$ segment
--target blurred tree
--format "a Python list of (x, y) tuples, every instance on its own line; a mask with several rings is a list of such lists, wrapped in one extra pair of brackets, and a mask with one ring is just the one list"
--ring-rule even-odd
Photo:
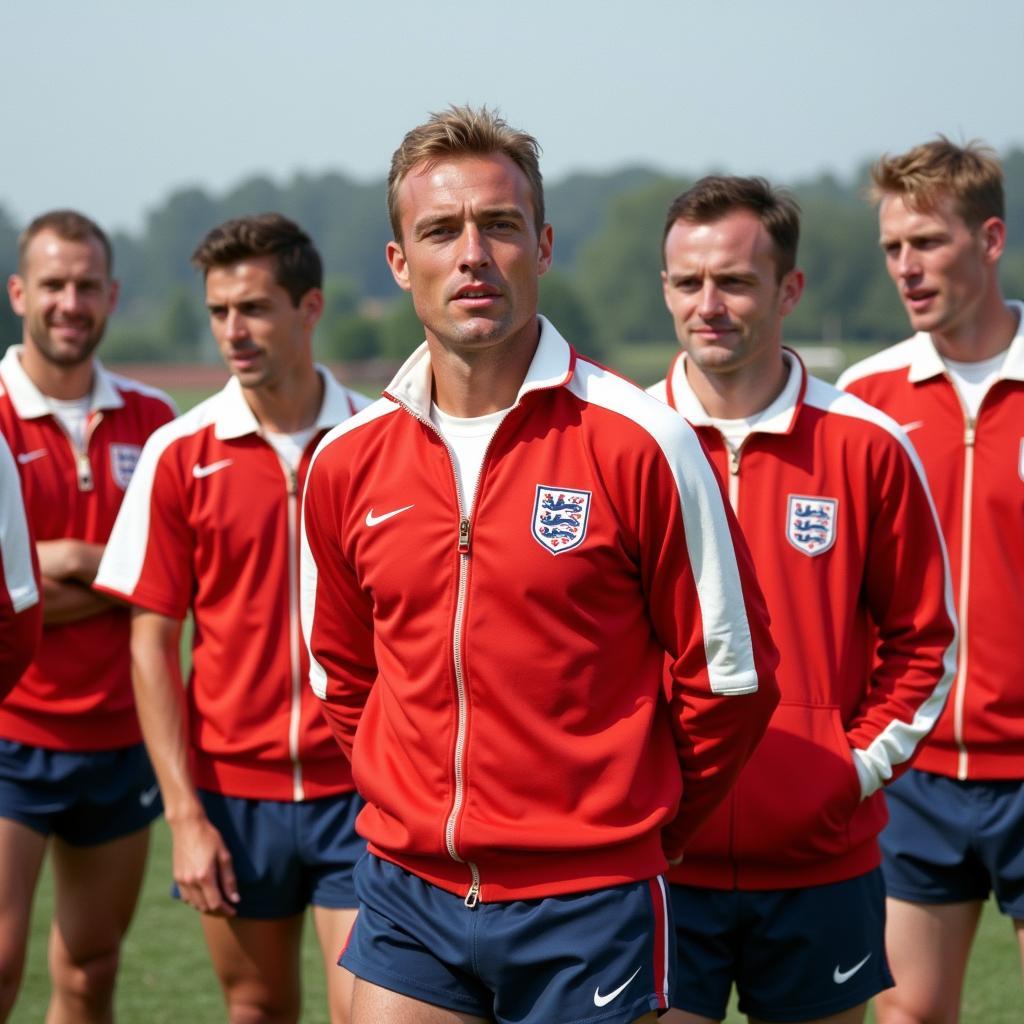
[(539, 297), (539, 312), (548, 317), (565, 339), (579, 352), (597, 358), (601, 356), (601, 347), (593, 329), (593, 325), (582, 299), (568, 274), (553, 266), (540, 280)]

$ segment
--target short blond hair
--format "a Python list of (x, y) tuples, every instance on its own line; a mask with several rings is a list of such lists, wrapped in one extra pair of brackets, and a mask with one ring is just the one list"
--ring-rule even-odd
[(402, 241), (398, 193), (400, 186), (413, 167), (423, 162), (434, 163), (446, 157), (481, 156), (498, 153), (508, 156), (525, 175), (529, 184), (533, 203), (535, 224), (538, 236), (545, 222), (543, 184), (539, 164), (540, 145), (534, 137), (522, 131), (514, 129), (496, 112), (485, 107), (474, 108), (467, 105), (453, 106), (444, 111), (432, 113), (427, 121), (409, 131), (393, 155), (388, 178), (387, 202), (390, 221), (395, 240)]
[(901, 155), (881, 157), (871, 169), (872, 199), (877, 202), (889, 196), (900, 196), (914, 209), (931, 208), (944, 194), (954, 198), (957, 211), (970, 228), (975, 229), (992, 216), (1005, 220), (1005, 205), (1002, 168), (993, 150), (976, 139), (960, 146), (940, 134), (933, 140), (915, 147)]

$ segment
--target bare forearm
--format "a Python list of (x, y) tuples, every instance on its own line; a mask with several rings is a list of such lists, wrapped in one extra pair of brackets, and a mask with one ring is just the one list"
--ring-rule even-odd
[(53, 625), (74, 622), (105, 612), (113, 606), (113, 602), (84, 584), (74, 581), (60, 580), (45, 575), (41, 576), (42, 590), (43, 620), (46, 625)]
[(43, 575), (55, 580), (65, 582), (75, 582), (88, 586), (93, 583), (104, 551), (104, 545), (73, 538), (63, 538), (55, 540), (38, 541), (36, 546), (40, 567), (40, 571)]

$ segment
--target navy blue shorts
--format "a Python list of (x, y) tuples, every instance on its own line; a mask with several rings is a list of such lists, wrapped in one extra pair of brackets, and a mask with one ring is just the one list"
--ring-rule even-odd
[(739, 1012), (767, 1021), (807, 1021), (838, 1013), (862, 1003), (893, 984), (884, 949), (885, 895), (881, 871), (876, 869), (864, 875), (832, 884), (780, 890), (719, 890), (677, 885), (670, 885), (678, 953), (678, 971), (673, 1006), (716, 1020), (724, 1019), (733, 983), (739, 994)]
[(0, 738), (0, 817), (16, 821), (47, 837), (54, 834), (73, 846), (94, 846), (118, 839), (148, 826), (163, 811), (159, 789), (143, 744), (103, 751), (73, 752), (37, 747)]
[[(241, 918), (274, 919), (302, 913), (309, 905), (348, 910), (357, 906), (353, 877), (354, 867), (365, 852), (365, 841), (355, 832), (355, 820), (364, 803), (355, 792), (300, 802), (266, 800), (232, 797), (202, 789), (198, 793), (208, 818), (220, 833), (232, 857), (240, 898), (235, 910)], [(180, 896), (176, 886), (171, 891), (176, 898)]]
[(667, 1008), (674, 954), (666, 886), (661, 878), (562, 896), (466, 906), (462, 895), (453, 895), (384, 860), (368, 854), (355, 873), (360, 913), (339, 963), (361, 979), (430, 1004), (508, 1024), (578, 1024), (594, 1022), (626, 1024), (649, 1012)]
[(962, 781), (912, 769), (886, 789), (890, 820), (881, 837), (886, 888), (889, 896), (910, 902), (939, 904), (986, 900), (993, 890), (1001, 911), (1018, 920), (1024, 919), (1024, 780)]

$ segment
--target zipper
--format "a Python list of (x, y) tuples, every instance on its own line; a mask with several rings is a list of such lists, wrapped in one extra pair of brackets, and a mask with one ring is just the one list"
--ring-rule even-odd
[(739, 481), (739, 473), (742, 445), (735, 449), (723, 438), (728, 456), (729, 471), (728, 484), (728, 496), (730, 505), (734, 514), (738, 517)]
[[(457, 597), (452, 634), (452, 652), (456, 684), (457, 708), (457, 730), (453, 764), (455, 783), (452, 805), (446, 820), (444, 834), (446, 850), (453, 861), (466, 864), (471, 874), (471, 884), (464, 898), (464, 906), (473, 910), (480, 901), (481, 878), (478, 866), (473, 862), (464, 860), (458, 850), (455, 834), (465, 798), (465, 749), (468, 724), (468, 709), (462, 651), (463, 628), (472, 532), (471, 515), (465, 513), (461, 491), (458, 485), (457, 463), (452, 448), (433, 422), (422, 417), (404, 402), (394, 399), (403, 408), (438, 437), (447, 452), (451, 466), (459, 516), (457, 547), (459, 566)], [(485, 449), (470, 506), (474, 507), (494, 438), (510, 412), (519, 405), (518, 400), (495, 428)]]
[[(958, 749), (957, 778), (962, 781), (968, 778), (968, 754), (963, 734), (968, 662), (968, 612), (973, 485), (977, 420), (970, 418), (960, 399), (965, 421), (964, 444), (964, 470), (962, 508), (960, 583), (958, 598), (959, 633), (958, 670), (958, 686), (954, 702), (954, 740)], [(959, 398), (959, 391), (953, 386)]]
[(265, 443), (271, 448), (284, 475), (287, 495), (288, 594), (289, 608), (288, 635), (291, 676), (291, 685), (288, 739), (288, 752), (292, 767), (293, 801), (300, 802), (305, 799), (300, 752), (301, 704), (302, 683), (301, 672), (301, 654), (299, 576), (297, 552), (298, 526), (298, 480), (296, 472), (285, 461), (273, 446), (264, 438)]
[(94, 488), (94, 477), (88, 451), (94, 431), (103, 418), (101, 410), (87, 420), (83, 448), (79, 448), (59, 417), (55, 416), (53, 418), (68, 442), (75, 465), (77, 485), (79, 492), (91, 492)]

